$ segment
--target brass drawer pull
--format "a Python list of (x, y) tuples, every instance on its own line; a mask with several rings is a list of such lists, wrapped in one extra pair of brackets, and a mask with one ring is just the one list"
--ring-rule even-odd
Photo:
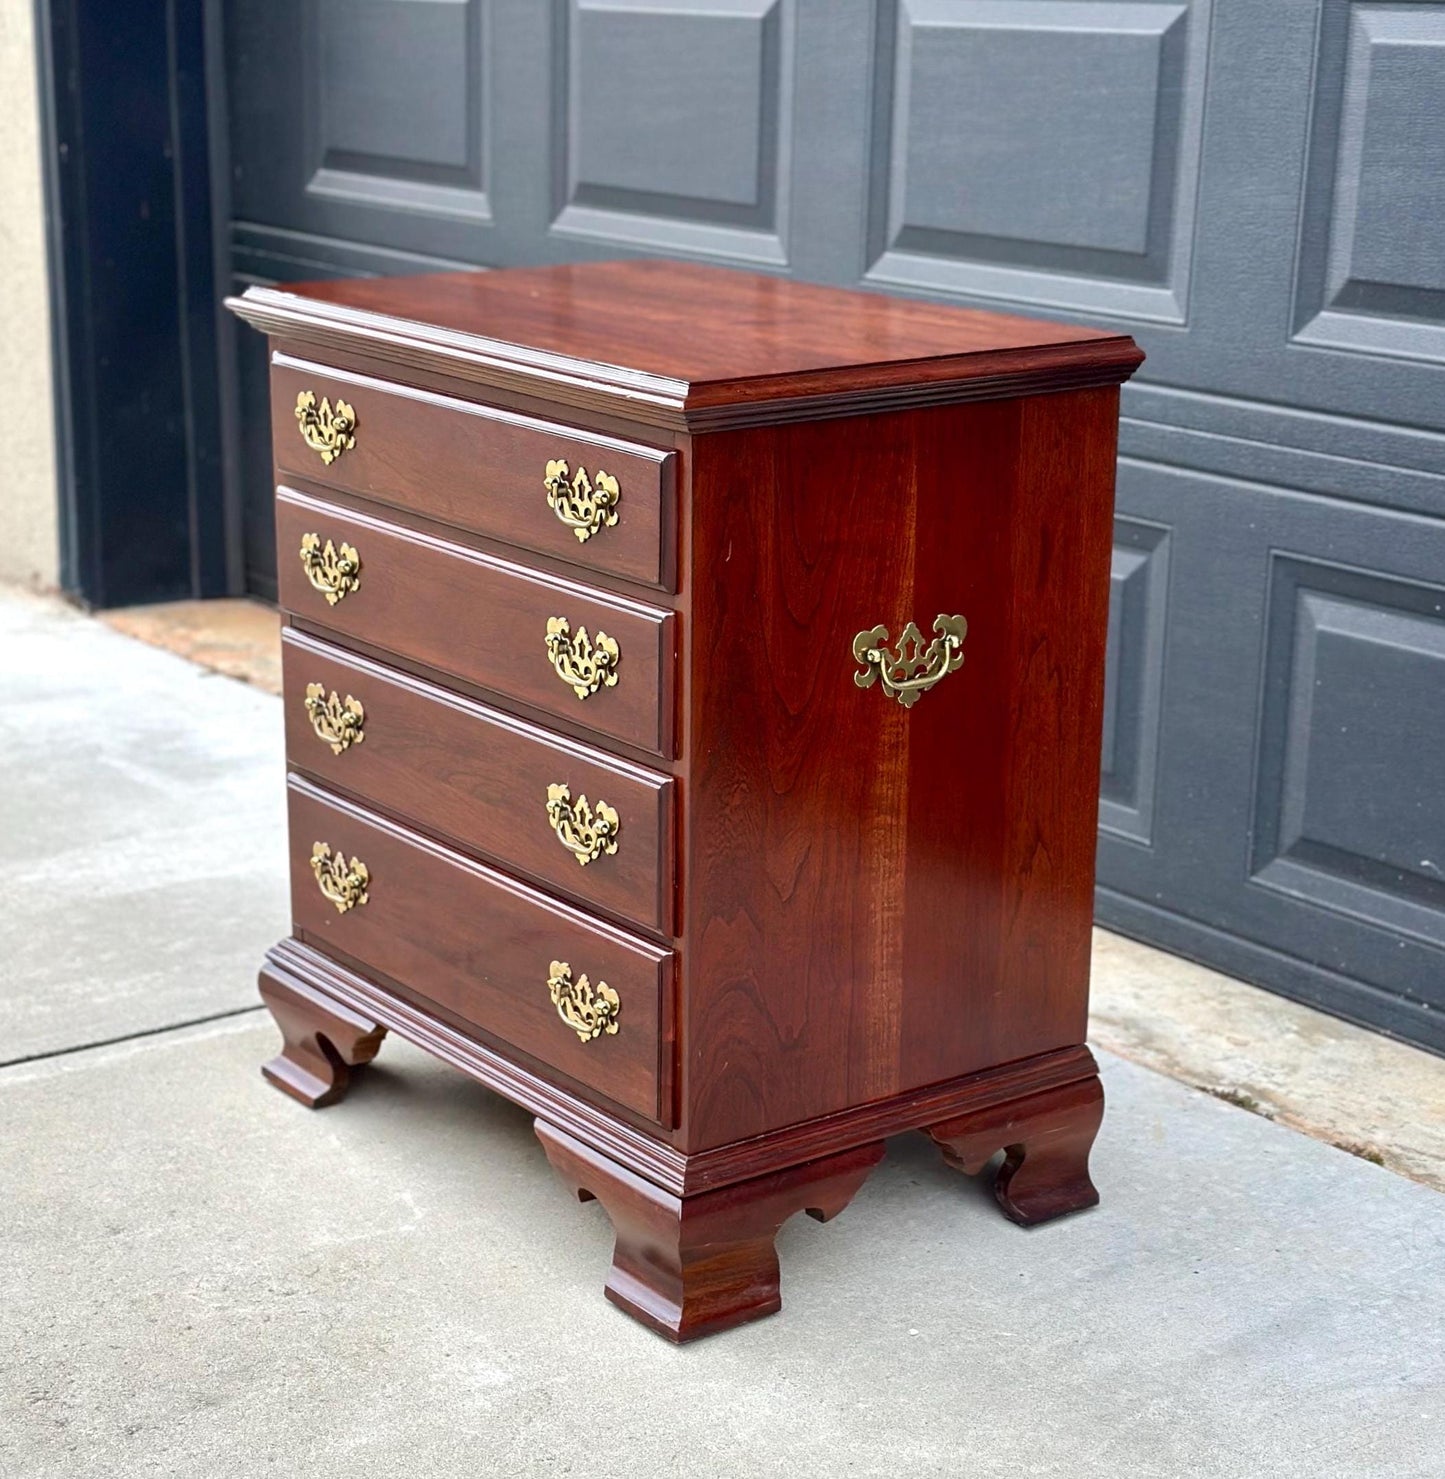
[(619, 481), (599, 468), (594, 485), (584, 467), (580, 466), (568, 482), (569, 465), (566, 460), (547, 461), (544, 482), (548, 506), (554, 510), (558, 519), (574, 533), (579, 543), (584, 543), (602, 528), (616, 526), (619, 518), (617, 507), (620, 497)]
[(548, 617), (546, 632), (546, 649), (553, 668), (561, 679), (572, 687), (581, 701), (598, 692), (602, 686), (615, 687), (618, 681), (617, 666), (621, 656), (618, 643), (599, 629), (594, 640), (583, 625), (573, 635), (566, 617)]
[(594, 811), (585, 794), (572, 801), (569, 787), (564, 784), (548, 784), (546, 810), (548, 820), (562, 845), (572, 852), (580, 865), (584, 866), (605, 854), (616, 855), (621, 821), (616, 810), (600, 799)]
[(338, 547), (329, 539), (323, 544), (318, 533), (307, 533), (302, 536), (299, 555), (308, 580), (313, 587), (324, 596), (328, 604), (334, 606), (348, 594), (358, 589), (361, 561), (356, 548), (344, 542)]
[(333, 690), (328, 694), (324, 684), (310, 683), (305, 690), (305, 708), (317, 737), (329, 744), (334, 754), (339, 755), (352, 745), (364, 742), (364, 706), (349, 693), (344, 700)]
[(333, 404), (324, 396), (318, 407), (314, 391), (304, 390), (297, 395), (295, 413), (301, 436), (308, 447), (317, 452), (324, 464), (328, 465), (355, 446), (355, 432), (358, 424), (356, 414), (351, 405), (339, 399)]
[(618, 1034), (619, 995), (603, 981), (594, 989), (585, 973), (573, 980), (570, 964), (553, 960), (547, 983), (550, 997), (562, 1021), (575, 1031), (582, 1042), (593, 1040), (604, 1032), (610, 1035)]
[(925, 646), (922, 634), (912, 620), (907, 623), (900, 634), (896, 650), (890, 650), (885, 644), (889, 641), (888, 627), (880, 625), (858, 634), (853, 641), (853, 656), (863, 669), (852, 675), (858, 687), (865, 690), (881, 679), (883, 692), (906, 708), (911, 707), (923, 693), (960, 667), (964, 660), (962, 645), (967, 629), (967, 621), (960, 615), (951, 616), (940, 614), (933, 623), (934, 639)]
[(370, 878), (368, 867), (355, 856), (348, 862), (343, 853), (333, 851), (329, 845), (318, 841), (313, 846), (310, 864), (321, 892), (341, 914), (367, 903)]

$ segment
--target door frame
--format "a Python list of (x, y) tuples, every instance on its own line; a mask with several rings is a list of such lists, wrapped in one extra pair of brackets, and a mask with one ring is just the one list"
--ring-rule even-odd
[(218, 285), (226, 280), (214, 223), (228, 218), (217, 192), (227, 183), (224, 72), (219, 65), (218, 4), (167, 0), (163, 6), (116, 6), (109, 0), (34, 0), (51, 314), (61, 584), (79, 603), (94, 608), (240, 592), (239, 491), (228, 447), (223, 377), (229, 373)]

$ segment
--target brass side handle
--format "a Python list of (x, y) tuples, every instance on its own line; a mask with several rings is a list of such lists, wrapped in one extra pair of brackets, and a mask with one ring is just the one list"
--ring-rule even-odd
[(359, 577), (362, 564), (356, 548), (344, 542), (338, 547), (329, 539), (323, 543), (319, 534), (312, 532), (302, 535), (299, 556), (308, 580), (313, 587), (324, 596), (329, 605), (334, 606), (348, 594), (359, 589)]
[(549, 823), (562, 845), (574, 855), (580, 865), (585, 866), (604, 855), (616, 855), (620, 830), (620, 817), (615, 809), (599, 799), (594, 810), (584, 794), (574, 801), (567, 785), (553, 782), (547, 786), (546, 812)]
[(594, 989), (585, 973), (573, 980), (571, 964), (553, 960), (550, 965), (547, 984), (551, 1000), (563, 1022), (577, 1033), (579, 1040), (585, 1043), (604, 1033), (617, 1035), (620, 1006), (618, 994), (601, 980)]
[(599, 629), (593, 639), (583, 625), (573, 635), (566, 617), (548, 617), (545, 642), (548, 657), (559, 678), (571, 686), (579, 699), (584, 700), (604, 686), (615, 687), (618, 681), (617, 667), (620, 660), (620, 650), (617, 642)]
[(593, 482), (583, 465), (569, 478), (569, 463), (565, 460), (549, 460), (546, 465), (544, 481), (548, 507), (553, 509), (559, 521), (572, 530), (580, 544), (584, 543), (603, 528), (616, 526), (619, 518), (618, 505), (621, 496), (618, 480), (599, 468)]
[(308, 448), (318, 453), (324, 464), (328, 466), (348, 450), (354, 448), (358, 420), (353, 407), (339, 398), (333, 403), (324, 396), (318, 405), (314, 391), (304, 390), (298, 394), (294, 412), (302, 438)]
[(915, 623), (909, 621), (901, 632), (895, 649), (890, 649), (888, 628), (881, 625), (857, 634), (853, 643), (853, 656), (862, 668), (853, 675), (856, 686), (863, 690), (880, 681), (883, 692), (909, 709), (922, 694), (960, 667), (964, 660), (962, 644), (967, 631), (967, 621), (960, 615), (951, 616), (940, 614), (933, 623), (934, 639), (925, 645), (923, 635)]
[(352, 745), (362, 743), (365, 737), (364, 731), (365, 713), (363, 705), (349, 693), (344, 699), (334, 690), (328, 692), (322, 683), (310, 683), (305, 690), (305, 708), (317, 736), (331, 747), (333, 754), (339, 755)]
[(339, 851), (334, 852), (327, 843), (314, 842), (310, 863), (320, 891), (341, 914), (367, 903), (370, 878), (368, 867), (356, 856), (349, 860)]

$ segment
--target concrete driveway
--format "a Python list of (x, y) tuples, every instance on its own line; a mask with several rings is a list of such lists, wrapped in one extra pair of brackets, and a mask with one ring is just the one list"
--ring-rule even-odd
[(0, 1476), (39, 1476), (592, 1475), (1034, 1476), (1441, 1479), (1445, 1460), (1445, 1196), (1105, 1053), (1109, 1110), (1094, 1164), (1102, 1208), (1028, 1233), (1003, 1221), (979, 1185), (946, 1171), (920, 1136), (900, 1140), (848, 1211), (826, 1228), (797, 1218), (782, 1231), (783, 1314), (681, 1350), (650, 1336), (600, 1297), (611, 1241), (600, 1209), (576, 1204), (553, 1178), (522, 1112), (393, 1038), (343, 1106), (313, 1115), (266, 1087), (256, 1069), (275, 1038), (252, 993), (256, 960), (286, 927), (279, 782), (280, 702), (41, 601), (0, 600), (0, 995), (7, 1023), (0, 1066)]

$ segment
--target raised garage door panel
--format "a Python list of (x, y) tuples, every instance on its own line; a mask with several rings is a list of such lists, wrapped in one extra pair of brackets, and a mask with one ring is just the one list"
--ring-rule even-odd
[[(1149, 833), (1110, 824), (1106, 775), (1100, 849), (1101, 919), (1250, 977), (1269, 978), (1307, 1001), (1445, 1047), (1445, 867), (1438, 855), (1445, 832), (1445, 762), (1428, 737), (1445, 709), (1445, 527), (1437, 520), (1355, 506), (1315, 495), (1126, 459), (1121, 466), (1121, 501), (1161, 522), (1170, 560), (1153, 617), (1167, 624), (1169, 664), (1157, 720), (1137, 698), (1123, 702), (1109, 722), (1144, 733), (1159, 778)], [(1148, 616), (1134, 623), (1134, 643), (1147, 648)], [(1116, 661), (1115, 671), (1148, 661), (1144, 652)]]

